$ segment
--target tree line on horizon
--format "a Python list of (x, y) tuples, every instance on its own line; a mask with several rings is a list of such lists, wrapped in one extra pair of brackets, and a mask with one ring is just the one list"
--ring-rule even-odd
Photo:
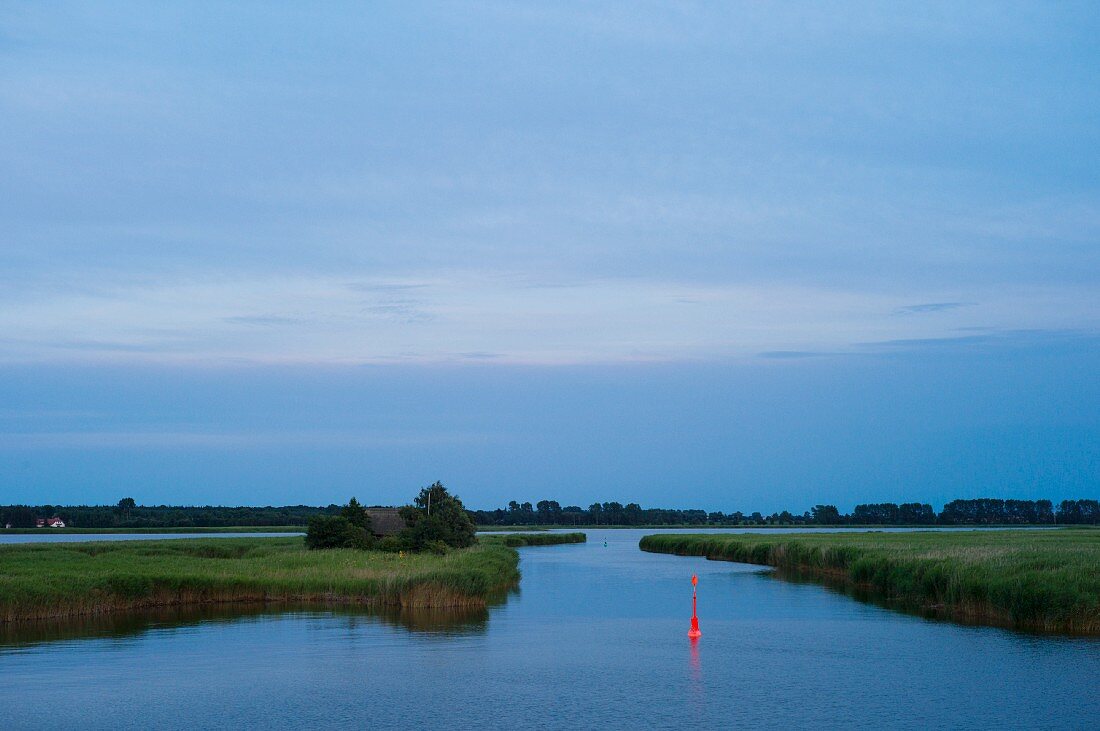
[(819, 504), (800, 514), (784, 511), (765, 515), (760, 512), (745, 513), (740, 511), (729, 513), (696, 509), (643, 508), (637, 503), (622, 504), (617, 502), (593, 503), (586, 509), (574, 505), (562, 507), (556, 500), (542, 500), (537, 503), (510, 501), (507, 507), (489, 511), (471, 511), (477, 524), (502, 526), (517, 525), (673, 525), (746, 526), (791, 525), (997, 525), (1100, 524), (1100, 501), (1087, 499), (1061, 501), (1056, 510), (1051, 500), (1022, 500), (982, 498), (952, 500), (938, 513), (928, 503), (878, 503), (857, 505), (851, 514), (841, 513), (836, 506)]
[[(572, 505), (562, 506), (555, 500), (542, 500), (536, 503), (512, 501), (503, 509), (466, 511), (476, 525), (493, 526), (539, 525), (554, 526), (598, 525), (784, 526), (823, 525), (1015, 525), (1100, 524), (1100, 501), (1087, 499), (1061, 501), (1056, 508), (1050, 500), (1008, 500), (983, 498), (950, 501), (938, 514), (929, 503), (878, 503), (857, 505), (851, 513), (842, 513), (833, 505), (818, 505), (800, 514), (784, 511), (771, 514), (711, 511), (692, 509), (643, 508), (637, 503), (604, 502), (591, 504), (587, 509)], [(329, 506), (235, 507), (211, 506), (140, 506), (131, 498), (123, 498), (117, 505), (105, 506), (10, 505), (0, 507), (0, 527), (34, 528), (38, 518), (61, 517), (69, 527), (134, 529), (151, 528), (305, 526), (313, 516), (339, 516), (344, 506), (334, 504)]]
[(11, 505), (0, 507), (0, 528), (10, 524), (12, 528), (35, 528), (37, 518), (61, 517), (69, 528), (115, 528), (130, 529), (153, 528), (226, 527), (243, 526), (253, 527), (306, 525), (311, 517), (319, 515), (338, 515), (343, 506), (331, 505), (322, 507), (302, 505), (274, 507), (177, 506), (141, 506), (132, 498), (124, 498), (116, 505), (71, 506), (53, 505)]

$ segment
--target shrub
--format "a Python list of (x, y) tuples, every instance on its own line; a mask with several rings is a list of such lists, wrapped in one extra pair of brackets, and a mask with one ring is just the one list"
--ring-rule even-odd
[(406, 543), (397, 536), (387, 536), (382, 538), (376, 543), (375, 548), (380, 551), (391, 553), (397, 553), (404, 550), (408, 550)]
[(352, 524), (347, 518), (340, 516), (315, 516), (310, 519), (305, 539), (306, 547), (310, 550), (340, 548), (348, 548), (364, 550), (370, 549), (373, 544), (373, 536), (365, 529)]
[(369, 533), (372, 527), (370, 517), (362, 505), (361, 505), (353, 495), (348, 504), (341, 509), (340, 515), (348, 520), (354, 526), (364, 529)]
[(438, 555), (444, 555), (449, 551), (447, 544), (440, 540), (432, 540), (425, 543), (424, 550), (425, 550)]

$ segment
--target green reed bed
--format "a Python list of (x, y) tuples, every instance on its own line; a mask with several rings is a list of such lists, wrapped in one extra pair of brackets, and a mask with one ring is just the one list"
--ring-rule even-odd
[(489, 598), (515, 584), (519, 578), (517, 552), (503, 545), (481, 545), (445, 554), (399, 554), (350, 550), (306, 551), (300, 537), (277, 537), (0, 545), (0, 621), (96, 614), (123, 609), (234, 601), (266, 602), (307, 601), (417, 607), (484, 606)]
[(951, 619), (1045, 631), (1100, 635), (1100, 530), (1005, 530), (995, 531), (870, 533), (659, 535), (645, 536), (640, 543), (641, 550), (773, 566), (816, 579), (835, 581), (844, 586), (871, 590), (887, 601), (907, 608), (931, 611)]
[(478, 541), (483, 544), (497, 544), (514, 548), (528, 546), (542, 546), (568, 544), (585, 543), (587, 539), (586, 534), (581, 532), (573, 533), (520, 533), (503, 535), (481, 536)]

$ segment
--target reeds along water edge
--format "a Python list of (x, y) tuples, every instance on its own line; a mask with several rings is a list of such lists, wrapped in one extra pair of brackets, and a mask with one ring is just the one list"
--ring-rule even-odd
[(945, 618), (1040, 631), (1097, 635), (1100, 629), (1100, 530), (999, 530), (991, 531), (742, 535), (650, 535), (640, 541), (641, 550), (773, 566), (823, 580), (871, 589), (899, 605), (914, 609), (935, 607)]
[(104, 613), (118, 610), (199, 603), (301, 601), (419, 607), (484, 606), (492, 596), (519, 581), (518, 553), (507, 546), (490, 543), (444, 554), (402, 554), (349, 550), (306, 551), (301, 537), (32, 544), (0, 546), (0, 622)]

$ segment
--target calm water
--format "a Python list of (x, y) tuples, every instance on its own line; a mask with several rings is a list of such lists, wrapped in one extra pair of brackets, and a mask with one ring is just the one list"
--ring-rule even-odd
[[(641, 553), (636, 543), (647, 531), (589, 531), (589, 544), (522, 549), (522, 589), (490, 610), (455, 615), (296, 610), (265, 612), (245, 608), (168, 612), (73, 624), (48, 624), (0, 631), (0, 728), (436, 727), (441, 728), (1100, 728), (1100, 641), (1036, 636), (931, 621), (866, 604), (814, 585), (785, 582), (754, 566)], [(699, 574), (702, 639), (693, 644), (687, 639), (692, 571)]]
[(0, 534), (0, 544), (25, 543), (110, 541), (214, 538), (253, 537), (274, 537), (304, 535), (303, 533), (273, 532), (207, 533), (117, 533), (91, 534), (57, 533), (43, 532), (30, 534)]

